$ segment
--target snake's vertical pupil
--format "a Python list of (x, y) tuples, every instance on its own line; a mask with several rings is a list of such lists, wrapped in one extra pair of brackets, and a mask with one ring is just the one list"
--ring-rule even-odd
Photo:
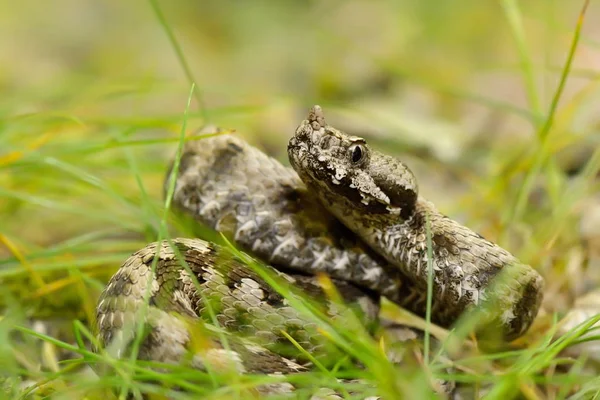
[(362, 159), (363, 153), (362, 149), (360, 145), (355, 145), (352, 152), (352, 162), (355, 163), (359, 162)]

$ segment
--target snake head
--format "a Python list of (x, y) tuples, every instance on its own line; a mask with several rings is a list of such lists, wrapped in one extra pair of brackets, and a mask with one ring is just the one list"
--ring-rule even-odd
[(407, 166), (399, 160), (372, 150), (363, 138), (349, 135), (328, 125), (325, 121), (321, 107), (317, 105), (312, 107), (307, 118), (300, 124), (288, 145), (288, 154), (291, 165), (310, 188), (318, 191), (335, 206), (352, 207), (356, 210), (373, 214), (396, 214), (405, 219), (409, 218), (413, 213), (418, 193), (416, 178)]

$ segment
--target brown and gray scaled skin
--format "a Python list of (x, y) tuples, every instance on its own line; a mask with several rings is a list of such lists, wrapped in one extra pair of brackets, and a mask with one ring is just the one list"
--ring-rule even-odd
[[(142, 340), (138, 358), (147, 360), (177, 364), (185, 361), (191, 351), (190, 366), (198, 369), (231, 367), (240, 373), (290, 373), (305, 370), (303, 366), (268, 350), (268, 347), (288, 342), (280, 333), (284, 330), (309, 351), (317, 354), (324, 344), (323, 337), (317, 332), (315, 323), (309, 320), (288, 304), (286, 299), (273, 289), (248, 266), (242, 263), (221, 248), (199, 239), (174, 239), (173, 244), (193, 274), (193, 279), (168, 243), (152, 243), (129, 257), (108, 283), (99, 300), (97, 308), (97, 322), (100, 342), (117, 358), (128, 356), (139, 323), (144, 323), (149, 335)], [(375, 319), (378, 312), (378, 302), (348, 282), (334, 281), (348, 304), (357, 304), (366, 323)], [(313, 277), (288, 275), (272, 270), (291, 285), (301, 288), (307, 294), (326, 305), (325, 297)], [(228, 336), (229, 351), (225, 350), (216, 334), (211, 334), (200, 321), (209, 321), (208, 303), (217, 317), (219, 326), (239, 335)], [(158, 250), (158, 258), (153, 274), (152, 263)], [(199, 344), (194, 345), (192, 336), (195, 330)], [(328, 308), (330, 316), (337, 317), (333, 308)]]
[[(231, 135), (222, 135), (186, 143), (175, 187), (174, 204), (204, 224), (226, 234), (245, 250), (281, 271), (291, 272), (282, 276), (311, 296), (320, 291), (314, 274), (321, 272), (329, 274), (345, 299), (359, 304), (367, 316), (376, 315), (378, 295), (382, 295), (420, 314), (424, 312), (427, 281), (427, 250), (426, 219), (430, 222), (433, 254), (434, 284), (433, 319), (445, 325), (453, 324), (463, 312), (499, 293), (497, 321), (508, 338), (519, 336), (526, 331), (538, 311), (543, 281), (535, 271), (519, 262), (508, 252), (438, 212), (433, 205), (419, 196), (415, 176), (400, 161), (370, 149), (364, 139), (349, 136), (327, 125), (319, 108), (315, 107), (298, 128), (288, 147), (290, 161), (296, 172)], [(182, 362), (191, 350), (191, 365), (198, 368), (231, 362), (239, 372), (286, 373), (298, 371), (303, 367), (257, 344), (280, 342), (279, 331), (291, 332), (307, 348), (318, 350), (323, 343), (314, 326), (299, 315), (277, 294), (246, 265), (232, 259), (222, 260), (220, 248), (200, 240), (176, 239), (177, 247), (192, 270), (192, 276), (186, 272), (166, 243), (152, 244), (132, 255), (112, 278), (102, 295), (97, 308), (100, 341), (118, 356), (127, 355), (136, 323), (141, 320), (148, 329), (139, 354), (140, 358), (172, 363)], [(226, 351), (216, 337), (209, 336), (216, 346), (195, 346), (193, 331), (204, 327), (205, 298), (213, 300), (220, 324), (231, 330), (248, 334), (243, 339), (232, 338), (232, 351)], [(492, 292), (489, 284), (503, 271), (508, 271), (509, 279)], [(160, 253), (154, 274), (150, 266), (158, 248)], [(149, 308), (144, 307), (144, 293), (149, 290)], [(195, 276), (200, 286), (192, 285)]]
[[(187, 142), (183, 152), (173, 198), (173, 204), (205, 225), (225, 234), (244, 250), (278, 269), (312, 275), (321, 272), (337, 279), (347, 281), (386, 297), (392, 301), (420, 314), (425, 296), (422, 290), (415, 290), (414, 285), (407, 285), (403, 273), (370, 248), (323, 207), (314, 193), (310, 193), (295, 171), (231, 134), (223, 135)], [(167, 179), (165, 189), (170, 184)]]
[[(328, 125), (319, 106), (314, 106), (289, 142), (288, 153), (292, 165), (311, 192), (319, 198), (327, 209), (389, 262), (397, 267), (418, 287), (425, 292), (427, 285), (427, 217), (431, 231), (433, 262), (433, 318), (443, 325), (449, 325), (473, 305), (484, 304), (493, 298), (494, 302), (487, 315), (501, 328), (506, 338), (511, 339), (522, 335), (536, 317), (542, 297), (543, 279), (534, 269), (523, 264), (507, 251), (439, 212), (432, 203), (419, 196), (416, 178), (407, 166), (397, 159), (371, 149), (363, 138), (351, 136)], [(502, 271), (506, 277), (491, 290), (489, 285)]]

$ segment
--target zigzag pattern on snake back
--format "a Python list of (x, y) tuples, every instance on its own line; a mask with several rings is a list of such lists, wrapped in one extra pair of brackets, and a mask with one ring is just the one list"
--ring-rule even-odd
[[(280, 275), (296, 286), (318, 297), (322, 294), (314, 275), (319, 272), (329, 274), (347, 301), (359, 304), (367, 322), (376, 317), (380, 294), (419, 314), (424, 315), (427, 280), (426, 220), (430, 223), (433, 257), (433, 320), (445, 326), (452, 324), (466, 311), (499, 294), (489, 321), (490, 326), (499, 326), (507, 338), (517, 337), (527, 330), (539, 308), (543, 284), (542, 278), (531, 268), (520, 263), (508, 252), (438, 212), (433, 205), (419, 196), (415, 177), (403, 163), (369, 148), (364, 139), (350, 136), (326, 124), (320, 108), (315, 105), (289, 142), (288, 153), (294, 171), (232, 135), (221, 135), (186, 143), (176, 183), (174, 205), (204, 224), (229, 236), (243, 249), (281, 271)], [(209, 298), (218, 313), (219, 322), (226, 328), (246, 333), (260, 344), (284, 342), (279, 332), (283, 329), (295, 335), (309, 348), (318, 349), (323, 343), (310, 324), (246, 265), (223, 254), (219, 247), (198, 239), (177, 239), (176, 244), (192, 275), (182, 267), (181, 261), (166, 243), (152, 244), (132, 255), (112, 278), (101, 296), (97, 309), (99, 336), (103, 344), (113, 348), (118, 356), (126, 354), (148, 290), (150, 306), (142, 321), (150, 328), (139, 354), (139, 358), (176, 363), (183, 361), (193, 341), (189, 326), (169, 313), (174, 312), (196, 324), (204, 315)], [(302, 370), (302, 366), (286, 358), (240, 339), (233, 339), (234, 347), (226, 352), (218, 343), (193, 354), (190, 361), (194, 367), (203, 368), (222, 359), (233, 360), (240, 372), (288, 373)], [(511, 278), (489, 292), (494, 277), (506, 270)], [(153, 275), (151, 267), (157, 249), (161, 249)]]

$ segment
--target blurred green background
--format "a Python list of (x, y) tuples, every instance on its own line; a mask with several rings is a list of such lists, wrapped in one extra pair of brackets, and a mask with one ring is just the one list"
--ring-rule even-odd
[[(598, 206), (598, 168), (600, 81), (600, 3), (590, 3), (571, 69), (550, 130), (543, 130), (570, 48), (583, 1), (473, 1), (174, 1), (170, 2), (62, 0), (47, 2), (26, 0), (3, 5), (0, 14), (0, 117), (0, 275), (5, 315), (13, 323), (37, 318), (91, 321), (99, 290), (127, 255), (156, 239), (162, 204), (162, 181), (177, 144), (191, 84), (167, 31), (171, 29), (199, 91), (190, 106), (187, 134), (210, 122), (232, 130), (286, 164), (286, 143), (312, 104), (321, 104), (331, 125), (366, 138), (377, 148), (403, 158), (416, 173), (422, 194), (436, 203), (441, 210), (502, 244), (541, 272), (547, 280), (546, 310), (563, 312), (575, 297), (596, 285), (600, 243), (596, 220), (580, 221)], [(19, 365), (18, 350), (5, 343), (4, 348)]]
[[(536, 1), (431, 1), (201, 1), (158, 2), (161, 9), (180, 46), (202, 96), (202, 104), (193, 100), (188, 128), (192, 130), (208, 122), (235, 130), (285, 162), (285, 143), (311, 104), (322, 104), (333, 125), (395, 146), (389, 150), (430, 157), (449, 165), (466, 164), (477, 168), (470, 173), (485, 174), (504, 160), (491, 160), (495, 149), (512, 157), (536, 144), (536, 132), (546, 116), (567, 55), (582, 2)], [(61, 0), (46, 4), (29, 0), (5, 6), (0, 16), (0, 47), (4, 56), (0, 67), (1, 109), (3, 117), (3, 166), (11, 165), (11, 152), (41, 151), (76, 139), (101, 141), (112, 136), (176, 138), (191, 85), (150, 2), (101, 2)], [(567, 165), (590, 149), (590, 137), (597, 128), (598, 30), (595, 18), (600, 16), (599, 4), (591, 4), (574, 64), (561, 101), (553, 149)], [(47, 229), (38, 222), (10, 227), (16, 236), (42, 243), (58, 239), (56, 229)], [(175, 143), (141, 149), (168, 159), (173, 153)], [(426, 194), (442, 202), (447, 195), (425, 185)], [(588, 148), (562, 151), (577, 145)]]

